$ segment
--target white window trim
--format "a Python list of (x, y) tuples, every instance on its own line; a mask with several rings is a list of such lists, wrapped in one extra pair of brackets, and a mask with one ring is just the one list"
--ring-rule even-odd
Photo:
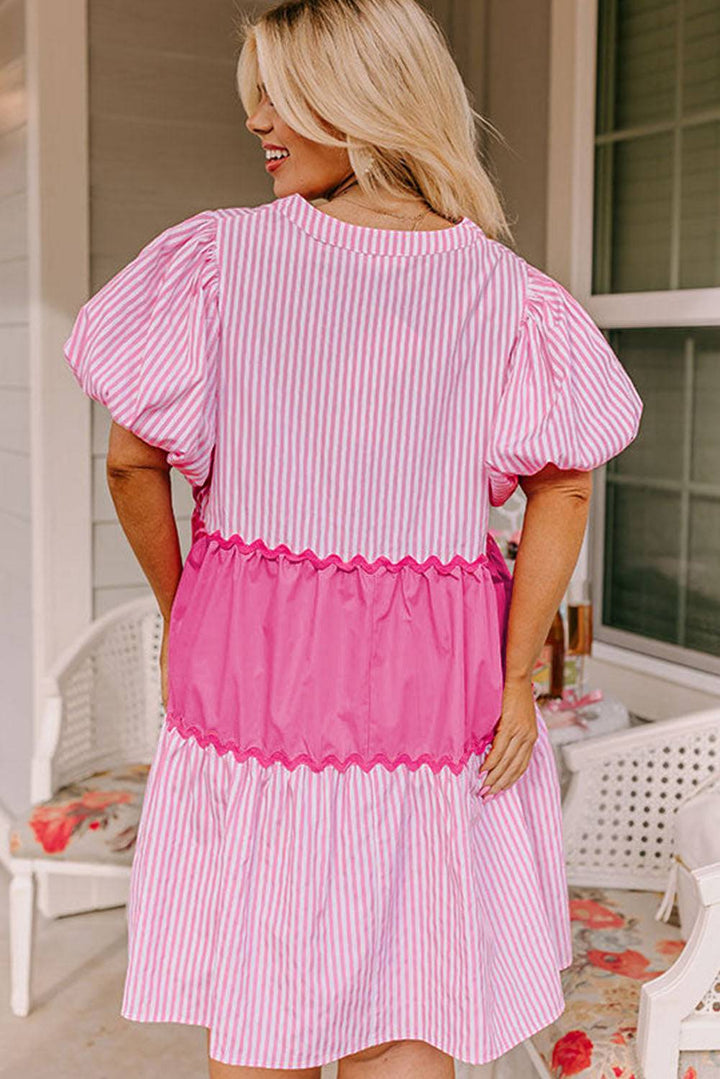
[[(592, 296), (593, 203), (597, 0), (552, 0), (550, 78), (546, 269), (549, 274), (562, 282), (576, 296), (601, 328), (674, 325), (720, 325), (720, 288), (711, 288)], [(684, 685), (702, 686), (706, 691), (720, 695), (720, 674), (704, 671), (669, 658), (674, 646), (659, 644), (656, 656), (632, 647), (632, 635), (612, 631), (615, 644), (602, 641), (593, 642), (592, 656), (651, 676)], [(605, 468), (597, 469), (588, 527), (574, 575), (598, 580), (602, 567), (602, 539)], [(595, 619), (600, 621), (599, 603), (595, 604)]]

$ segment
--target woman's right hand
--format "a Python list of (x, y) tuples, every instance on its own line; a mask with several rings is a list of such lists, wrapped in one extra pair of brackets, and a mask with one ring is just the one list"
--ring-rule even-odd
[(490, 751), (482, 764), (480, 775), (484, 780), (483, 787), (485, 799), (511, 786), (527, 770), (538, 735), (538, 728), (533, 687), (531, 678), (505, 680), (501, 716), (498, 722)]

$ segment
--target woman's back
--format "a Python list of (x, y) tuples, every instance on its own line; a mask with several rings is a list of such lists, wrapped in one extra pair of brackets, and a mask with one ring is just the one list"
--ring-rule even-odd
[(259, 206), (204, 211), (165, 230), (82, 308), (68, 346), (68, 358), (87, 389), (116, 413), (119, 422), (169, 451), (168, 459), (194, 486), (207, 530), (344, 559), (472, 560), (486, 550), (488, 507), (506, 501), (520, 471), (528, 475), (552, 460), (560, 467), (592, 468), (615, 455), (637, 431), (639, 399), (624, 370), (582, 307), (558, 283), (494, 240), (468, 218), (449, 228), (424, 231), (391, 230), (353, 225), (320, 211), (298, 193)]
[(488, 240), (469, 218), (448, 229), (421, 232), (367, 228), (332, 218), (297, 194), (255, 208), (216, 211), (222, 345), (219, 374), (220, 410), (214, 480), (204, 511), (208, 527), (300, 551), (308, 548), (320, 557), (375, 560), (476, 558), (483, 550), (487, 519), (486, 474), (483, 459), (489, 426), (522, 303), (520, 269), (501, 245)]

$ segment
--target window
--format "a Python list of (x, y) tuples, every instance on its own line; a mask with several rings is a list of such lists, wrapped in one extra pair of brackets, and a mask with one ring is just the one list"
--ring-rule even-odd
[[(601, 491), (601, 592), (597, 638), (712, 672), (720, 672), (720, 114), (720, 0), (598, 0), (593, 207), (592, 295), (603, 298), (601, 323), (646, 404), (637, 441), (607, 465)], [(662, 293), (674, 322), (658, 317)]]

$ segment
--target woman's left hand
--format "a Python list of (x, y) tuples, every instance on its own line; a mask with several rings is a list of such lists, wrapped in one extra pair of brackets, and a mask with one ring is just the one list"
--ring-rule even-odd
[(515, 783), (528, 767), (538, 735), (538, 730), (532, 679), (520, 679), (505, 682), (501, 717), (497, 726), (490, 751), (481, 766), (480, 776), (483, 781), (483, 789), (489, 788), (483, 797), (491, 797)]
[(168, 685), (168, 648), (170, 624), (169, 620), (164, 619), (163, 634), (160, 655), (161, 691), (163, 708), (167, 709)]

